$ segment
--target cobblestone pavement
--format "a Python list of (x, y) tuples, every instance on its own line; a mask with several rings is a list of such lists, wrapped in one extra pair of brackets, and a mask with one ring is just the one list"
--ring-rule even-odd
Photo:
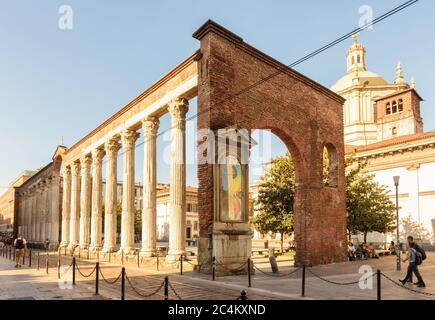
[[(160, 258), (158, 267), (157, 260), (145, 259), (140, 261), (140, 268), (137, 267), (137, 257), (107, 256), (99, 256), (101, 270), (99, 278), (99, 297), (109, 299), (121, 299), (121, 261), (123, 260), (126, 272), (125, 291), (125, 298), (135, 300), (146, 299), (163, 300), (164, 296), (163, 283), (166, 274), (169, 278), (169, 300), (179, 299), (234, 300), (240, 296), (241, 290), (246, 290), (249, 300), (272, 299), (350, 299), (375, 300), (377, 295), (376, 274), (366, 282), (368, 289), (361, 289), (358, 281), (362, 276), (359, 268), (363, 266), (374, 271), (380, 269), (385, 276), (381, 276), (382, 286), (382, 299), (435, 299), (435, 253), (429, 253), (428, 258), (420, 268), (427, 285), (427, 289), (419, 289), (409, 283), (405, 288), (396, 282), (403, 277), (407, 266), (402, 263), (402, 272), (396, 272), (395, 257), (383, 257), (376, 259), (333, 264), (306, 269), (305, 297), (301, 298), (302, 270), (294, 268), (288, 258), (280, 257), (278, 265), (280, 270), (279, 274), (272, 274), (268, 259), (260, 257), (254, 258), (255, 272), (252, 276), (252, 287), (248, 287), (248, 279), (246, 275), (218, 277), (212, 282), (211, 275), (193, 271), (194, 260), (183, 263), (183, 276), (179, 271), (179, 263), (169, 266), (165, 265), (164, 259)], [(53, 299), (65, 294), (65, 299), (87, 299), (94, 296), (95, 288), (95, 264), (97, 257), (91, 255), (88, 260), (87, 252), (76, 258), (78, 268), (76, 272), (76, 285), (74, 290), (62, 290), (58, 295), (53, 293)], [(40, 252), (40, 271), (36, 270), (37, 263), (36, 254), (32, 254), (32, 268), (13, 269), (13, 264), (2, 258), (1, 273), (5, 264), (9, 269), (19, 273), (22, 278), (19, 283), (24, 287), (34, 286), (34, 280), (45, 274), (45, 253)], [(58, 255), (52, 252), (49, 256), (49, 277), (57, 287), (57, 271)], [(61, 255), (60, 262), (62, 272), (71, 265), (72, 257)], [(50, 281), (44, 280), (35, 291), (42, 290), (42, 286), (49, 285)], [(80, 292), (77, 296), (68, 291)], [(4, 289), (0, 298), (5, 299)], [(114, 284), (108, 284), (119, 278)], [(0, 283), (4, 281), (2, 276)]]

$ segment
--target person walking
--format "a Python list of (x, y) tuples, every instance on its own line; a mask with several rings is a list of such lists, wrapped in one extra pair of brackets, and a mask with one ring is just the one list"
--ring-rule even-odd
[(423, 259), (423, 254), (416, 249), (422, 250), (413, 240), (413, 239), (410, 235), (408, 238), (408, 244), (409, 248), (406, 257), (402, 261), (404, 262), (409, 261), (406, 277), (402, 280), (398, 280), (404, 285), (411, 280), (412, 283), (412, 274), (414, 273), (417, 278), (418, 282), (415, 284), (420, 288), (424, 288), (425, 284), (423, 279), (419, 271), (418, 266), (422, 263)]
[(19, 235), (18, 236), (14, 241), (14, 245), (16, 256), (15, 255), (16, 261), (15, 269), (16, 268), (21, 267), (24, 255), (26, 248), (26, 240)]

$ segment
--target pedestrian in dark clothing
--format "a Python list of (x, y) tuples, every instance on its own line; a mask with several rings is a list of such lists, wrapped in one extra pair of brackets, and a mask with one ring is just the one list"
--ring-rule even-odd
[(408, 236), (408, 241), (409, 249), (406, 256), (402, 261), (404, 262), (409, 261), (406, 277), (402, 280), (399, 281), (404, 285), (408, 282), (412, 282), (412, 274), (414, 273), (417, 278), (418, 282), (415, 284), (420, 288), (424, 288), (425, 284), (423, 279), (419, 271), (418, 266), (422, 260), (421, 253), (417, 249), (417, 244), (413, 242), (413, 238)]

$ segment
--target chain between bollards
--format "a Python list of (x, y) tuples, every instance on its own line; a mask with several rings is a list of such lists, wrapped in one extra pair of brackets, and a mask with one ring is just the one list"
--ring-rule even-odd
[(252, 259), (248, 258), (248, 263), (247, 261), (248, 267), (248, 287), (251, 287), (251, 260)]
[(215, 281), (216, 271), (216, 259), (213, 255), (212, 260), (212, 280)]
[(306, 271), (306, 267), (304, 264), (302, 267), (302, 289), (301, 296), (304, 297), (305, 297), (305, 279)]
[(75, 275), (76, 269), (76, 259), (77, 258), (73, 257), (72, 264), (73, 271), (72, 276), (73, 280), (72, 278), (73, 283), (71, 284), (75, 285), (76, 283), (75, 284), (76, 273)]
[(121, 272), (121, 300), (125, 300), (125, 268), (123, 265)]
[(99, 293), (99, 271), (100, 267), (99, 266), (99, 262), (96, 262), (96, 271), (95, 288), (95, 295), (98, 295)]
[(165, 276), (164, 281), (164, 300), (168, 300), (169, 298), (169, 290), (168, 286), (169, 288), (169, 283), (168, 276)]
[(381, 272), (378, 268), (377, 273), (377, 300), (380, 301), (381, 301)]

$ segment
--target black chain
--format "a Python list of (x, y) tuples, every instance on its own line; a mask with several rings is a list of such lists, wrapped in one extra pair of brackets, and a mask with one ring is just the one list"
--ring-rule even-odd
[(109, 284), (113, 284), (117, 282), (120, 278), (122, 274), (122, 273), (121, 271), (117, 278), (113, 281), (108, 281), (104, 276), (101, 269), (99, 269), (100, 275), (101, 275), (103, 280), (107, 283)]
[(77, 272), (78, 270), (79, 274), (85, 278), (87, 278), (91, 276), (92, 276), (92, 275), (96, 270), (96, 265), (93, 269), (88, 275), (83, 274), (81, 270), (80, 269), (78, 264), (76, 264)]
[(267, 272), (264, 271), (259, 268), (254, 264), (253, 263), (254, 268), (263, 274), (268, 275), (266, 276), (277, 277), (287, 277), (295, 273), (301, 269), (300, 267), (294, 270), (289, 273), (285, 274), (278, 274)]
[(228, 269), (230, 268), (225, 267), (225, 265), (221, 263), (216, 260), (216, 265), (221, 267), (230, 272), (235, 273), (239, 271), (242, 271), (247, 264), (248, 263), (247, 261), (243, 263), (243, 264), (238, 267), (233, 269)]
[(414, 293), (416, 293), (428, 296), (435, 296), (435, 294), (433, 293), (425, 292), (410, 288), (409, 288), (398, 282), (397, 282), (389, 277), (383, 273), (380, 274), (386, 278), (386, 279), (400, 287)]
[(175, 290), (172, 285), (170, 281), (168, 281), (169, 286), (170, 288), (173, 292), (176, 297), (180, 300), (182, 300), (180, 296)]
[[(344, 285), (342, 286), (349, 285), (354, 285), (360, 283), (361, 279), (357, 280), (358, 281), (346, 282), (342, 282), (344, 283), (332, 281), (320, 276), (315, 273), (309, 268), (307, 268), (308, 272), (309, 272), (315, 277), (325, 282), (336, 285)], [(373, 273), (371, 276), (365, 279), (366, 280), (376, 275), (376, 273)]]
[(140, 292), (139, 291), (139, 290), (135, 288), (135, 287), (132, 283), (130, 279), (127, 275), (127, 274), (125, 275), (128, 283), (135, 293), (144, 298), (147, 298), (152, 296), (156, 294), (161, 290), (164, 285), (165, 282), (163, 281), (159, 287), (156, 290), (149, 294), (144, 294)]

